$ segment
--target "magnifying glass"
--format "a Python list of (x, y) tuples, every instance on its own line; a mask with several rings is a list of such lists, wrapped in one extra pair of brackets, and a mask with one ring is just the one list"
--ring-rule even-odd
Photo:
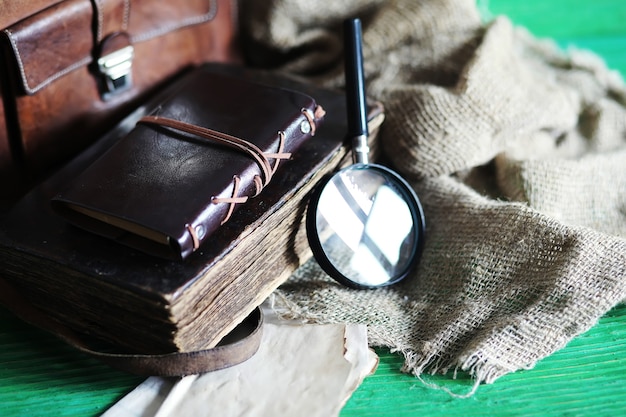
[(316, 188), (310, 200), (306, 218), (307, 236), (314, 255), (322, 269), (340, 283), (355, 288), (377, 288), (397, 283), (408, 275), (415, 265), (421, 253), (425, 230), (425, 219), (421, 204), (411, 186), (395, 172), (385, 166), (369, 163), (368, 131), (363, 68), (361, 23), (359, 19), (349, 19), (344, 22), (346, 91), (348, 126), (348, 135), (352, 142), (353, 164), (324, 179)]

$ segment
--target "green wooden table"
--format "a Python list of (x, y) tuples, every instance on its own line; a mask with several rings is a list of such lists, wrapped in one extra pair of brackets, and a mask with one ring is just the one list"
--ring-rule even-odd
[[(381, 363), (376, 373), (367, 378), (345, 406), (341, 417), (382, 415), (397, 416), (441, 416), (458, 415), (473, 416), (496, 415), (508, 416), (527, 415), (607, 416), (622, 415), (626, 412), (626, 306), (619, 306), (610, 312), (590, 331), (572, 341), (567, 347), (540, 362), (534, 369), (517, 372), (503, 377), (491, 385), (482, 385), (474, 396), (466, 399), (456, 398), (441, 389), (428, 388), (414, 377), (400, 373), (401, 357), (380, 350)], [(90, 358), (77, 353), (54, 338), (19, 321), (0, 307), (0, 416), (91, 416), (99, 414), (144, 379), (111, 369)], [(536, 35), (555, 38), (563, 48), (572, 45), (593, 50), (605, 58), (609, 66), (626, 74), (626, 0), (483, 0), (478, 3), (486, 14), (508, 14), (515, 23), (525, 26)], [(440, 376), (426, 376), (426, 380), (455, 393), (464, 394), (471, 388), (472, 382), (463, 376), (456, 380)]]

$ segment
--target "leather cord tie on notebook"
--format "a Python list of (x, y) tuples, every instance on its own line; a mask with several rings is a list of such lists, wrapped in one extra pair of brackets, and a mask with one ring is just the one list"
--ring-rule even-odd
[(253, 356), (257, 351), (261, 341), (263, 321), (263, 313), (258, 307), (247, 317), (215, 347), (197, 351), (187, 352), (176, 352), (160, 354), (112, 353), (95, 350), (79, 335), (64, 325), (54, 320), (27, 300), (9, 281), (0, 277), (0, 302), (22, 320), (55, 335), (78, 350), (104, 362), (113, 367), (131, 373), (144, 376), (181, 376), (204, 373), (222, 369), (239, 364)]
[[(291, 158), (291, 153), (283, 152), (286, 138), (284, 131), (278, 131), (279, 143), (277, 153), (266, 153), (249, 141), (219, 131), (169, 118), (154, 116), (144, 116), (137, 123), (149, 124), (169, 128), (193, 135), (200, 139), (220, 143), (242, 152), (254, 159), (260, 169), (262, 176), (256, 175), (254, 181), (256, 188), (255, 196), (259, 194), (270, 181), (278, 168), (280, 161)], [(236, 174), (233, 178), (233, 189), (230, 197), (212, 197), (212, 204), (230, 204), (229, 208), (221, 224), (226, 223), (232, 214), (236, 204), (246, 203), (248, 196), (239, 196), (240, 178)], [(305, 117), (309, 127), (311, 135), (315, 135), (316, 127), (315, 119), (323, 118), (325, 109), (318, 105), (314, 112), (304, 108), (300, 111)], [(187, 229), (191, 235), (194, 243), (194, 249), (197, 249), (196, 242), (199, 246), (199, 240), (193, 227), (188, 225)], [(270, 164), (270, 159), (274, 159), (274, 164)]]
[[(221, 225), (225, 224), (228, 220), (232, 214), (234, 210), (235, 204), (240, 204), (244, 203), (248, 200), (248, 196), (238, 196), (241, 179), (238, 175), (233, 175), (233, 188), (231, 197), (222, 198), (214, 197), (213, 196), (211, 200), (213, 204), (220, 204), (225, 203), (229, 204), (229, 209), (223, 220), (221, 221)], [(255, 195), (258, 195), (263, 187), (263, 186), (258, 175), (255, 175), (254, 179), (255, 185), (257, 190)]]
[[(262, 150), (252, 143), (237, 137), (205, 127), (199, 126), (173, 119), (156, 116), (144, 116), (137, 123), (150, 124), (165, 127), (193, 135), (200, 139), (219, 143), (240, 151), (254, 159), (261, 171), (263, 178), (262, 183), (264, 187), (271, 180), (272, 172), (272, 167), (268, 159), (264, 154)], [(275, 155), (280, 159), (287, 159), (292, 155), (288, 154)]]

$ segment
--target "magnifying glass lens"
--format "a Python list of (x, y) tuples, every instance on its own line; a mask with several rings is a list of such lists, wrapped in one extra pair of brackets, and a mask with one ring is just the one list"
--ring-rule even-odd
[(307, 217), (309, 239), (319, 263), (332, 277), (349, 286), (363, 288), (390, 285), (404, 278), (410, 271), (415, 262), (422, 243), (423, 215), (421, 207), (411, 188), (396, 174), (382, 166), (369, 164), (350, 166), (332, 176), (322, 187), (315, 206), (311, 207)]
[(348, 136), (352, 142), (353, 159), (356, 163), (336, 173), (317, 188), (310, 201), (306, 220), (308, 240), (317, 261), (328, 274), (341, 283), (354, 288), (374, 288), (394, 284), (407, 276), (419, 258), (424, 239), (425, 225), (424, 214), (420, 203), (412, 188), (395, 172), (381, 165), (368, 163), (368, 134), (363, 65), (361, 23), (359, 19), (349, 19), (344, 22), (346, 59), (346, 93)]

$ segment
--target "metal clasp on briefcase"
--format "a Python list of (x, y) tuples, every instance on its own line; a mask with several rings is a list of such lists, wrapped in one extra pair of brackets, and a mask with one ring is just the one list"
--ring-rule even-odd
[[(130, 42), (127, 34), (123, 33), (117, 33), (104, 39), (101, 46), (101, 55), (97, 62), (98, 66), (98, 70), (102, 77), (101, 90), (102, 97), (105, 101), (117, 94), (132, 88), (132, 63), (134, 56), (134, 49)], [(120, 39), (124, 46), (120, 47)]]

